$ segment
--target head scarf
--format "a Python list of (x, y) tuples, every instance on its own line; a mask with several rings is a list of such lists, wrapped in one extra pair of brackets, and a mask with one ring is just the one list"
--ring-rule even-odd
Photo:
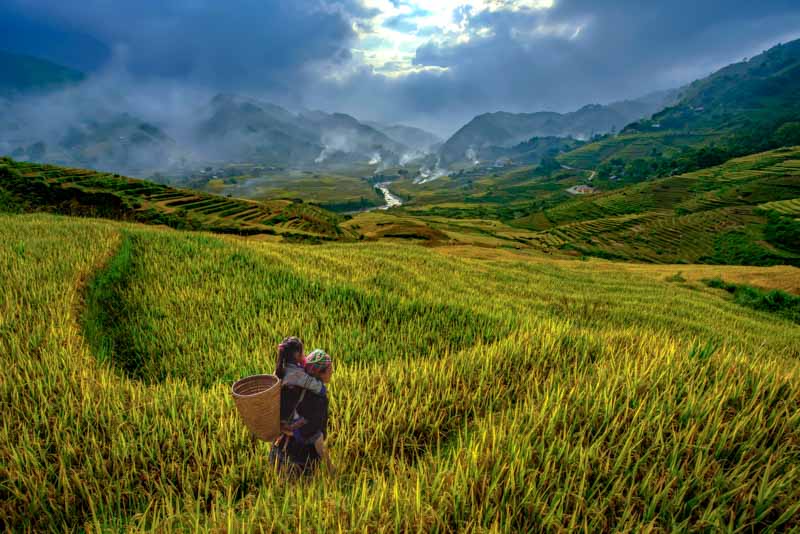
[(323, 349), (315, 349), (305, 357), (305, 368), (308, 373), (315, 375), (320, 375), (327, 371), (332, 366), (332, 359)]

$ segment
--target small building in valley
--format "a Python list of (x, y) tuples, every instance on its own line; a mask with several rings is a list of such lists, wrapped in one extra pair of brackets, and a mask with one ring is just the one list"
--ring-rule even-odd
[(567, 189), (566, 191), (571, 194), (578, 195), (591, 194), (596, 192), (598, 190), (593, 187), (586, 185), (577, 185)]

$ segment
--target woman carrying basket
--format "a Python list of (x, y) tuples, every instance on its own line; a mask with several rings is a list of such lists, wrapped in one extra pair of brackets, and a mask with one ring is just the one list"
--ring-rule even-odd
[(333, 372), (332, 358), (321, 349), (316, 349), (303, 359), (303, 344), (298, 338), (288, 338), (280, 345), (276, 373), (282, 380), (283, 386), (281, 390), (281, 428), (282, 434), (273, 444), (269, 460), (292, 475), (311, 474), (322, 460), (330, 473), (335, 471), (328, 452), (325, 441), (327, 433), (328, 409), (328, 399), (325, 384), (329, 383)]

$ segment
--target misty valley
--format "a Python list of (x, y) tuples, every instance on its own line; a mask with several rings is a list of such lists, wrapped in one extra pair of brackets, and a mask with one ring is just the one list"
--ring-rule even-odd
[(0, 531), (29, 532), (799, 532), (800, 520), (800, 9), (792, 2), (582, 2), (571, 0), (322, 0), (311, 2), (64, 2), (7, 0), (0, 13)]

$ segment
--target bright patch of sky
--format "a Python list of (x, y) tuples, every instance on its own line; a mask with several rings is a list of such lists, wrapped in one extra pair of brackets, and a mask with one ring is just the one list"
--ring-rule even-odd
[(494, 35), (493, 28), (484, 26), (474, 27), (471, 23), (471, 18), (486, 12), (537, 10), (550, 9), (555, 0), (362, 0), (363, 5), (376, 13), (372, 18), (354, 22), (354, 29), (359, 39), (353, 50), (354, 57), (373, 68), (375, 72), (388, 76), (395, 77), (423, 71), (441, 71), (447, 69), (437, 66), (415, 65), (413, 61), (417, 48), (431, 41), (441, 45), (452, 45), (463, 44), (475, 39), (489, 38)]

